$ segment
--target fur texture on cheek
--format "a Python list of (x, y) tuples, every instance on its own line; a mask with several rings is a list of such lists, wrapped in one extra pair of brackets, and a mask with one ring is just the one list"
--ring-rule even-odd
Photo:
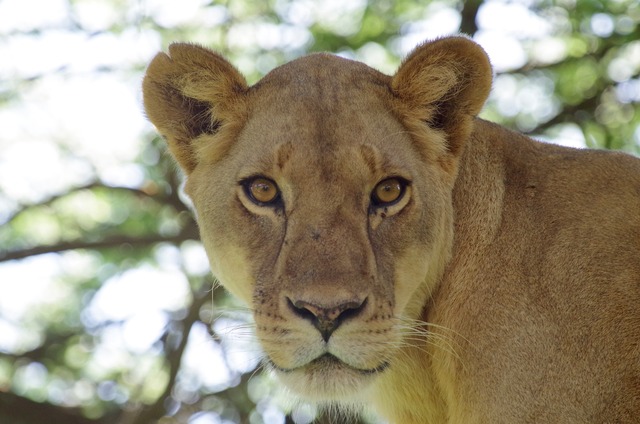
[[(402, 232), (403, 236), (393, 243), (392, 263), (384, 268), (393, 270), (393, 294), (395, 301), (394, 316), (419, 320), (427, 300), (435, 289), (444, 272), (445, 267), (450, 257), (453, 240), (452, 197), (440, 193), (446, 193), (446, 190), (431, 190), (428, 195), (417, 187), (414, 191), (415, 197), (407, 208), (407, 221), (397, 225), (414, 228), (410, 233)], [(431, 187), (446, 186), (445, 182), (440, 181), (428, 172), (420, 177), (423, 185)], [(382, 240), (393, 239), (389, 236), (381, 236)], [(383, 245), (378, 250), (384, 249)]]
[(255, 283), (255, 256), (248, 253), (252, 250), (247, 250), (247, 236), (237, 230), (247, 227), (242, 222), (247, 213), (237, 209), (242, 209), (235, 198), (234, 185), (232, 178), (225, 178), (224, 172), (214, 172), (204, 169), (197, 168), (187, 179), (185, 190), (194, 203), (200, 232), (200, 236), (206, 251), (212, 273), (230, 292), (241, 300), (248, 306), (252, 306), (253, 290)]

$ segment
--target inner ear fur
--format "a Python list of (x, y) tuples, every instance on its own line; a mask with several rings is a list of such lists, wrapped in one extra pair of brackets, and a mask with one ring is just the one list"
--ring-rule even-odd
[(194, 44), (176, 43), (170, 45), (168, 54), (160, 53), (152, 60), (146, 72), (143, 82), (143, 100), (146, 113), (149, 119), (167, 140), (170, 151), (187, 175), (197, 166), (198, 159), (194, 141), (199, 137), (217, 133), (226, 125), (239, 120), (243, 109), (243, 96), (247, 89), (246, 80), (233, 66), (221, 56), (210, 50)]
[(392, 79), (392, 89), (400, 101), (399, 113), (406, 126), (417, 137), (424, 133), (424, 125), (443, 131), (446, 139), (445, 151), (454, 157), (458, 156), (471, 131), (473, 118), (480, 112), (490, 92), (492, 80), (492, 70), (488, 57), (481, 47), (466, 37), (459, 36), (444, 38), (422, 44), (407, 56)]

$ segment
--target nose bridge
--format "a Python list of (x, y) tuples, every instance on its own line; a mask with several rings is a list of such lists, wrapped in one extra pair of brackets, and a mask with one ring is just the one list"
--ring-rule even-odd
[(312, 283), (315, 287), (319, 284), (338, 287), (356, 284), (372, 273), (372, 255), (366, 228), (366, 217), (359, 217), (357, 213), (350, 213), (344, 204), (321, 210), (299, 210), (288, 219), (287, 230), (286, 249), (282, 249), (285, 256), (280, 258), (280, 277), (298, 286)]

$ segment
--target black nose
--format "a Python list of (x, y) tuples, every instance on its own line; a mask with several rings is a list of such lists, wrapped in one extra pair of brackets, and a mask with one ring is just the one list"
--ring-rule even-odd
[(355, 317), (361, 313), (366, 306), (367, 299), (361, 300), (352, 300), (343, 302), (337, 305), (327, 306), (301, 300), (293, 300), (287, 298), (289, 306), (296, 315), (311, 322), (321, 334), (326, 343), (334, 331), (343, 323), (347, 320)]

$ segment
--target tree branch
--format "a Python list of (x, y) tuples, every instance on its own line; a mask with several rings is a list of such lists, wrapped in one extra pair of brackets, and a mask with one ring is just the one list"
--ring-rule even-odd
[(58, 334), (46, 333), (46, 339), (40, 345), (28, 351), (25, 351), (21, 353), (2, 353), (2, 355), (15, 360), (20, 359), (28, 359), (29, 361), (42, 362), (47, 359), (48, 349), (53, 345), (65, 345), (69, 340), (78, 335), (77, 330)]
[(197, 226), (193, 221), (178, 234), (173, 236), (165, 236), (157, 234), (139, 237), (127, 236), (120, 235), (106, 238), (102, 240), (94, 241), (87, 241), (80, 239), (48, 246), (37, 246), (30, 248), (13, 251), (4, 252), (0, 252), (0, 263), (12, 260), (22, 259), (33, 256), (49, 253), (57, 253), (70, 250), (85, 249), (103, 249), (116, 247), (125, 244), (138, 247), (150, 245), (162, 242), (176, 243), (180, 243), (187, 240), (199, 240), (199, 235)]
[[(24, 212), (31, 209), (50, 205), (56, 201), (80, 191), (87, 190), (102, 189), (116, 191), (122, 191), (129, 192), (137, 196), (141, 196), (153, 198), (157, 198), (158, 196), (144, 189), (133, 188), (129, 187), (111, 186), (106, 185), (99, 181), (95, 181), (85, 185), (72, 188), (65, 192), (53, 195), (37, 203), (20, 205), (20, 209), (9, 215), (1, 225), (10, 225), (12, 221)], [(183, 204), (183, 206), (177, 210), (183, 210), (187, 208)], [(169, 203), (174, 205), (174, 202)]]
[(186, 348), (191, 330), (194, 324), (199, 321), (200, 309), (210, 298), (207, 290), (196, 295), (194, 292), (194, 300), (190, 306), (186, 317), (180, 322), (182, 325), (182, 337), (177, 347), (172, 348), (169, 343), (165, 343), (165, 356), (167, 359), (169, 370), (169, 380), (162, 395), (152, 404), (142, 409), (132, 422), (132, 424), (147, 424), (156, 421), (166, 414), (166, 400), (170, 397), (175, 384), (180, 367), (183, 355)]
[(4, 392), (0, 391), (0, 422), (4, 423), (25, 424), (57, 423), (72, 424), (109, 424), (114, 422), (116, 417), (121, 413), (118, 412), (112, 413), (97, 419), (93, 419), (83, 416), (80, 410), (76, 408), (70, 408), (59, 406), (44, 402), (37, 402), (10, 392)]
[(467, 35), (472, 36), (478, 31), (476, 20), (477, 14), (479, 9), (483, 2), (482, 0), (472, 0), (463, 2), (463, 7), (461, 13), (461, 17), (460, 32)]

